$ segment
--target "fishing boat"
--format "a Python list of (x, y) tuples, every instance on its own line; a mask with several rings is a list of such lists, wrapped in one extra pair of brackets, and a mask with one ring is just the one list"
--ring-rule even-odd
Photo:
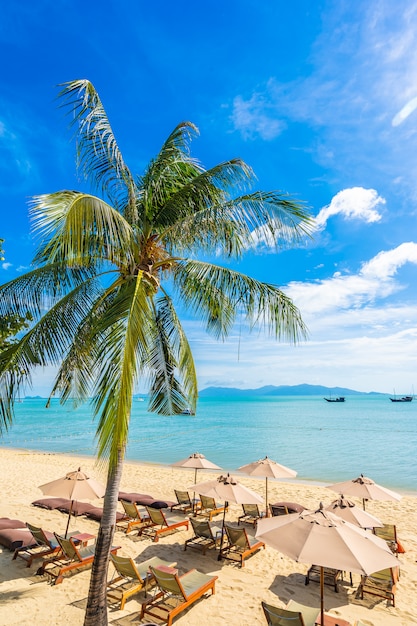
[(413, 400), (413, 396), (409, 395), (411, 396), (403, 396), (398, 398), (394, 397), (395, 398), (390, 397), (391, 402), (410, 402)]
[(328, 402), (345, 402), (345, 397), (341, 396), (333, 398), (332, 397), (328, 398), (325, 397), (324, 399)]
[(413, 400), (414, 394), (414, 387), (411, 395), (406, 395), (399, 397), (396, 396), (395, 389), (394, 390), (394, 397), (390, 397), (391, 402), (410, 402)]

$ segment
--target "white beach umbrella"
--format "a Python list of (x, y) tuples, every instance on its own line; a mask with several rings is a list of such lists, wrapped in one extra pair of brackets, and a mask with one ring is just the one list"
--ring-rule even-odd
[(331, 512), (345, 520), (364, 529), (368, 528), (382, 527), (383, 523), (376, 517), (357, 506), (351, 501), (345, 498), (341, 494), (341, 497), (333, 502), (324, 509)]
[(103, 497), (105, 493), (105, 487), (100, 483), (83, 472), (79, 467), (77, 471), (69, 472), (65, 476), (40, 486), (39, 489), (46, 495), (55, 496), (70, 499), (71, 503), (65, 535), (67, 535), (74, 501), (83, 500), (92, 500)]
[(265, 496), (266, 516), (268, 516), (268, 478), (292, 478), (298, 475), (296, 471), (278, 463), (267, 456), (264, 458), (249, 464), (239, 467), (238, 470), (251, 476), (265, 477)]
[(395, 501), (401, 500), (401, 495), (375, 483), (372, 479), (361, 474), (358, 478), (339, 483), (337, 483), (327, 486), (327, 488), (342, 494), (353, 496), (363, 499), (363, 508), (365, 511), (365, 504), (366, 500)]
[(258, 521), (256, 533), (256, 537), (298, 562), (320, 566), (321, 623), (324, 624), (324, 568), (338, 569), (363, 575), (368, 575), (380, 570), (400, 566), (399, 561), (392, 553), (385, 541), (327, 511), (321, 505), (318, 510), (262, 519)]

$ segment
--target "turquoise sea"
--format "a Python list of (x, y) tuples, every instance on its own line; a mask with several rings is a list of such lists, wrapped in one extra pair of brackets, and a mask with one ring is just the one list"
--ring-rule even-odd
[[(297, 480), (330, 483), (354, 478), (362, 473), (386, 487), (417, 494), (417, 399), (410, 403), (391, 403), (388, 396), (372, 395), (346, 396), (346, 403), (326, 403), (322, 397), (312, 396), (209, 398), (200, 398), (196, 416), (159, 417), (147, 412), (147, 404), (134, 399), (127, 456), (128, 460), (168, 464), (181, 459), (194, 452), (199, 452), (224, 469), (230, 470), (268, 455), (272, 459), (297, 471)], [(1, 446), (90, 456), (95, 454), (95, 426), (89, 404), (74, 410), (70, 402), (62, 406), (54, 399), (50, 408), (45, 409), (45, 399), (26, 399), (16, 405), (16, 421), (0, 441)]]

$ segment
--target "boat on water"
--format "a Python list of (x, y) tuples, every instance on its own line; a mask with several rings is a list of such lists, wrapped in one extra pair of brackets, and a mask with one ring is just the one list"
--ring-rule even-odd
[(179, 414), (184, 415), (194, 415), (194, 412), (189, 408), (187, 408), (180, 412), (182, 413)]
[(413, 396), (409, 395), (411, 396), (403, 396), (398, 398), (394, 397), (395, 398), (390, 397), (391, 402), (410, 402), (413, 400)]
[(333, 398), (332, 397), (328, 398), (327, 397), (323, 398), (328, 402), (345, 402), (345, 397), (341, 396)]

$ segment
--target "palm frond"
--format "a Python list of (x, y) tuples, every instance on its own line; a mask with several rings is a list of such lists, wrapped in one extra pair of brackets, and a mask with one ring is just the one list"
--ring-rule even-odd
[(307, 208), (287, 195), (279, 192), (262, 192), (258, 191), (218, 204), (214, 204), (194, 214), (189, 213), (184, 219), (173, 224), (163, 234), (167, 246), (174, 249), (179, 253), (188, 250), (196, 249), (213, 253), (214, 250), (227, 257), (239, 258), (243, 253), (256, 244), (257, 240), (263, 240), (278, 249), (299, 243), (303, 238), (311, 235), (314, 223)]
[(120, 213), (97, 197), (73, 191), (62, 191), (56, 193), (37, 196), (33, 199), (30, 211), (33, 230), (42, 240), (40, 248), (35, 258), (35, 263), (50, 262), (57, 262), (71, 266), (82, 266), (93, 267), (98, 264), (100, 265), (106, 260), (117, 265), (132, 263), (130, 255), (132, 249), (133, 233), (129, 224)]
[(154, 342), (150, 353), (149, 366), (151, 374), (149, 410), (161, 414), (168, 415), (177, 414), (189, 407), (195, 410), (197, 395), (197, 381), (194, 363), (189, 345), (171, 300), (166, 294), (156, 302), (156, 316), (155, 331), (153, 336)]
[(95, 389), (94, 406), (95, 415), (100, 416), (97, 431), (99, 458), (107, 456), (111, 467), (116, 464), (119, 452), (126, 446), (133, 393), (138, 376), (147, 363), (152, 319), (152, 311), (148, 294), (148, 288), (141, 271), (136, 279), (120, 285), (117, 293), (113, 293), (96, 326), (96, 332), (101, 334), (100, 344), (96, 354), (98, 375)]
[(3, 425), (12, 421), (14, 399), (21, 389), (31, 385), (32, 373), (35, 368), (51, 365), (58, 365), (66, 353), (80, 322), (91, 305), (91, 301), (97, 291), (97, 286), (94, 278), (79, 285), (53, 305), (25, 334), (19, 341), (8, 349), (0, 353), (0, 393), (1, 403), (0, 408)]
[(269, 333), (280, 339), (283, 338), (293, 343), (307, 337), (307, 330), (299, 311), (290, 298), (283, 293), (278, 287), (258, 281), (238, 272), (211, 264), (192, 260), (177, 262), (173, 273), (175, 286), (186, 305), (197, 315), (206, 320), (207, 329), (219, 337), (226, 337), (238, 313), (243, 314), (252, 326), (259, 325), (267, 329)]
[[(153, 224), (155, 228), (168, 227), (189, 215), (202, 211), (212, 206), (220, 205), (226, 202), (229, 197), (228, 188), (240, 189), (246, 188), (253, 177), (252, 171), (242, 160), (235, 159), (220, 164), (208, 170), (200, 172), (195, 172), (184, 163), (179, 176), (171, 175), (171, 186), (168, 190), (164, 181), (160, 181), (165, 194), (164, 198), (160, 197), (158, 210), (154, 213)], [(155, 184), (159, 184), (158, 179)]]
[(35, 321), (60, 298), (70, 291), (86, 281), (92, 279), (94, 275), (90, 268), (66, 268), (56, 263), (37, 268), (8, 282), (0, 287), (0, 315), (16, 314), (21, 315), (29, 313)]
[[(129, 199), (128, 205), (131, 212), (135, 210), (135, 184), (129, 169), (124, 161), (103, 105), (96, 90), (90, 81), (81, 79), (64, 83), (59, 96), (63, 101), (63, 106), (69, 107), (73, 117), (72, 124), (77, 124), (78, 166), (85, 178), (91, 182), (97, 190), (106, 194), (114, 205), (120, 209), (120, 193), (123, 199), (127, 188)], [(130, 215), (126, 217), (131, 223), (136, 220), (136, 215)]]

